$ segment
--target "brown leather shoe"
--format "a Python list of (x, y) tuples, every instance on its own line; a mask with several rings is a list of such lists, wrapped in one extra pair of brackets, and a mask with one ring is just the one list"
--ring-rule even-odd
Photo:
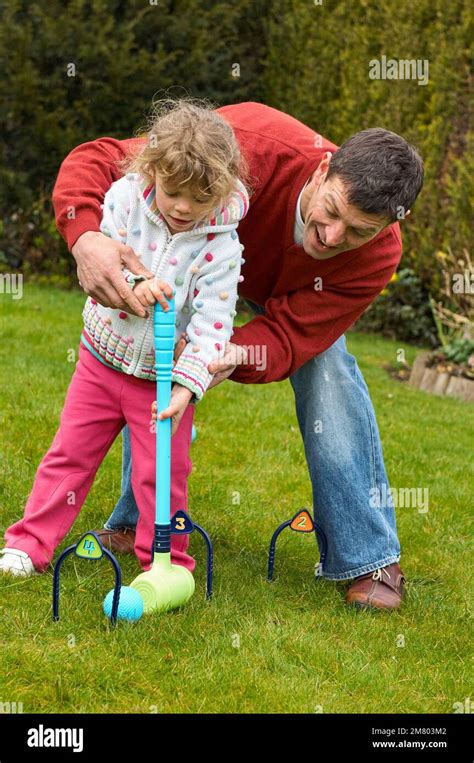
[(125, 554), (133, 554), (135, 541), (136, 531), (130, 528), (121, 528), (114, 530), (110, 530), (103, 528), (101, 530), (95, 531), (105, 548), (107, 548), (113, 552)]
[(396, 609), (401, 605), (405, 579), (398, 563), (394, 563), (384, 568), (380, 568), (365, 575), (356, 578), (346, 593), (346, 603), (362, 608), (385, 609)]

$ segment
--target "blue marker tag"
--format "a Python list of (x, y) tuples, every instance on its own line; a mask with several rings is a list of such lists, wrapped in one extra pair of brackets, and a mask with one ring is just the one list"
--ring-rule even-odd
[(171, 534), (189, 534), (194, 531), (194, 526), (188, 514), (183, 510), (178, 510), (171, 519)]

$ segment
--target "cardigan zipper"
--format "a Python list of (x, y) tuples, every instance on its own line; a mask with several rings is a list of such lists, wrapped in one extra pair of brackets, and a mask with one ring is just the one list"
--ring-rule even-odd
[[(166, 259), (173, 244), (173, 240), (174, 236), (165, 228), (163, 228), (166, 236), (166, 242), (164, 246), (155, 276), (155, 278), (160, 278), (166, 266)], [(142, 355), (143, 349), (147, 342), (148, 335), (151, 327), (151, 331), (153, 331), (152, 325), (153, 317), (153, 313), (152, 311), (148, 318), (143, 332), (142, 341), (138, 350), (137, 349), (138, 356), (134, 366), (133, 371), (142, 364), (143, 360)]]

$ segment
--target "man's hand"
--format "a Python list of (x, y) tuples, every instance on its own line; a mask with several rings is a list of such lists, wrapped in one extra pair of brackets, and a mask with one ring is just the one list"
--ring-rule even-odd
[(141, 317), (146, 317), (146, 310), (125, 280), (121, 268), (125, 266), (133, 273), (143, 275), (147, 278), (153, 278), (153, 274), (145, 268), (132, 248), (108, 237), (99, 232), (89, 231), (81, 235), (73, 246), (71, 251), (77, 263), (77, 272), (79, 283), (87, 295), (96, 299), (101, 305), (123, 310)]
[(182, 332), (178, 341), (174, 348), (173, 361), (173, 369), (177, 361), (184, 350), (188, 342), (186, 333)]
[[(169, 406), (159, 413), (159, 420), (163, 420), (167, 418), (172, 418), (171, 436), (173, 436), (179, 426), (182, 417), (193, 395), (189, 389), (179, 384), (175, 383), (172, 388), (170, 402)], [(156, 421), (157, 417), (157, 405), (156, 401), (152, 405), (152, 420)]]
[(238, 365), (246, 364), (248, 356), (246, 350), (241, 346), (227, 341), (224, 355), (215, 359), (208, 364), (208, 372), (215, 375), (208, 387), (210, 389), (228, 378), (233, 372)]
[[(224, 356), (213, 360), (208, 365), (208, 372), (215, 375), (207, 389), (214, 387), (229, 377), (238, 365), (247, 363), (248, 355), (246, 350), (241, 346), (227, 341)], [(174, 366), (186, 345), (186, 334), (182, 333), (181, 337), (174, 350)]]

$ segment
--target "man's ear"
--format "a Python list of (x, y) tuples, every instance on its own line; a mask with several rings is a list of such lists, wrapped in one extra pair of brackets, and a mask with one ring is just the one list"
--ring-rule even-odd
[(322, 159), (318, 168), (321, 172), (321, 175), (326, 175), (329, 168), (329, 165), (332, 158), (332, 153), (328, 151), (323, 154), (323, 155)]
[(319, 165), (314, 172), (311, 181), (317, 187), (321, 182), (325, 180), (329, 166), (332, 156), (331, 152), (328, 151), (324, 153)]

